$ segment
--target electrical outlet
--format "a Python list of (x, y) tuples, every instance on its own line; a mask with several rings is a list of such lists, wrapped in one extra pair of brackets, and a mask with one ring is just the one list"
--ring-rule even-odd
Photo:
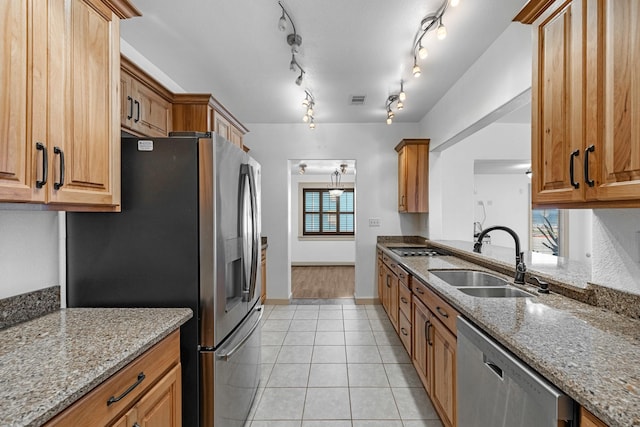
[(369, 227), (380, 227), (380, 219), (378, 218), (369, 218)]

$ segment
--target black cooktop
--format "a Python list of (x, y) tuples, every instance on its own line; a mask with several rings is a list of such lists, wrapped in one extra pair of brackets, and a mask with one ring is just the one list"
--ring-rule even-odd
[(391, 251), (400, 256), (432, 256), (449, 255), (445, 251), (436, 248), (414, 247), (399, 247), (397, 248), (390, 248)]

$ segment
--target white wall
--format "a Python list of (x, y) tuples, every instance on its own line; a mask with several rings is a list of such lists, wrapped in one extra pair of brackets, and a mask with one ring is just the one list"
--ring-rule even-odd
[[(59, 280), (58, 233), (58, 212), (11, 210), (0, 210), (0, 299), (33, 291), (60, 284)], [(15, 205), (8, 208), (15, 209), (20, 209), (20, 205)]]
[[(268, 239), (268, 299), (288, 299), (290, 295), (291, 230), (289, 224), (289, 217), (291, 209), (289, 160), (302, 158), (325, 159), (347, 158), (356, 160), (357, 178), (356, 204), (357, 208), (355, 252), (356, 272), (356, 298), (375, 298), (377, 291), (375, 284), (375, 248), (377, 235), (414, 235), (422, 232), (425, 225), (425, 215), (397, 213), (397, 154), (393, 148), (403, 138), (418, 137), (418, 124), (395, 123), (391, 126), (384, 124), (331, 124), (319, 123), (315, 131), (302, 124), (246, 124), (251, 132), (246, 135), (244, 142), (251, 149), (250, 153), (262, 166), (262, 232)], [(368, 227), (368, 218), (380, 218), (381, 227)]]
[[(476, 201), (474, 181), (474, 161), (478, 159), (488, 160), (509, 159), (523, 159), (530, 158), (530, 125), (495, 123), (479, 131), (462, 141), (430, 158), (430, 167), (432, 171), (430, 178), (430, 212), (429, 236), (434, 239), (458, 240), (473, 241), (473, 222), (475, 221)], [(514, 191), (519, 200), (506, 200), (503, 195), (500, 199), (492, 192), (488, 194), (485, 203), (491, 197), (496, 206), (493, 210), (494, 220), (503, 222), (490, 223), (491, 217), (485, 224), (485, 228), (492, 225), (505, 225), (517, 228), (522, 241), (527, 229), (528, 215), (526, 211), (527, 187), (514, 187)], [(512, 204), (517, 205), (520, 218), (511, 220), (507, 214), (500, 217), (499, 206)], [(492, 243), (502, 242), (506, 246), (513, 247), (513, 241), (508, 235), (498, 236), (502, 233), (492, 233)], [(522, 173), (521, 185), (527, 184), (528, 178)], [(436, 222), (432, 212), (437, 212), (441, 214)], [(525, 238), (523, 248), (527, 247)], [(518, 191), (523, 188), (523, 195)], [(509, 213), (514, 214), (513, 210), (509, 209)], [(491, 189), (484, 189), (485, 193)]]
[[(480, 222), (483, 218), (483, 208), (477, 204), (481, 201), (484, 205), (486, 216), (483, 227), (487, 228), (494, 225), (503, 225), (511, 228), (518, 234), (521, 250), (526, 251), (529, 246), (529, 218), (531, 209), (529, 191), (530, 180), (524, 173), (516, 174), (474, 174), (474, 184), (475, 188), (474, 201), (475, 220)], [(514, 248), (515, 246), (514, 239), (507, 233), (501, 231), (491, 232), (491, 244)]]
[[(330, 175), (306, 175), (292, 174), (291, 179), (291, 209), (290, 213), (291, 223), (291, 263), (299, 265), (312, 264), (339, 265), (355, 263), (355, 238), (340, 238), (302, 237), (300, 221), (299, 188), (299, 183), (318, 183), (317, 188), (326, 188), (330, 181)], [(353, 184), (356, 177), (352, 174), (344, 174), (341, 179), (341, 184)], [(356, 222), (359, 212), (356, 205)]]

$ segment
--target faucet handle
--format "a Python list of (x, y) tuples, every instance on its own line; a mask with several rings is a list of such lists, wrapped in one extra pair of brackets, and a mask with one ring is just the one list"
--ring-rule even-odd
[(539, 291), (537, 292), (546, 294), (550, 293), (548, 288), (549, 286), (548, 282), (543, 281), (538, 278), (534, 276), (531, 276), (531, 280), (535, 282), (541, 288), (537, 290)]

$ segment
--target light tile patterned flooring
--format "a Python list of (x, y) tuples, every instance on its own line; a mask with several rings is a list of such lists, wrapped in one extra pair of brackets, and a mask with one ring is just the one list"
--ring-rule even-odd
[(262, 334), (262, 379), (247, 426), (254, 427), (442, 427), (441, 423), (406, 352), (381, 306), (373, 305), (289, 305), (285, 306), (265, 306)]

